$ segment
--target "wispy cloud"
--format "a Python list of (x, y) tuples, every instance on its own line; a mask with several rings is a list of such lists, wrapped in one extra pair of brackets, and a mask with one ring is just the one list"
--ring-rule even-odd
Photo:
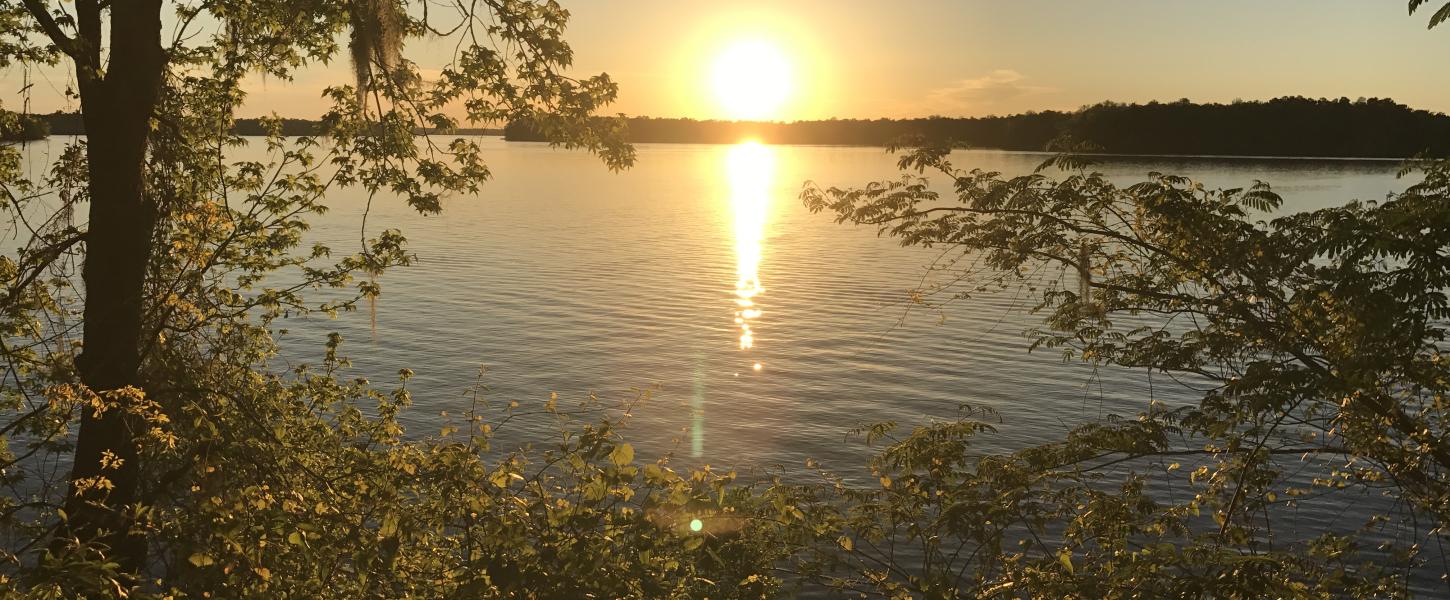
[(948, 115), (982, 115), (994, 113), (1016, 112), (1020, 110), (1011, 101), (1027, 96), (1057, 91), (1050, 87), (1031, 83), (1026, 76), (1014, 70), (998, 69), (980, 77), (960, 80), (951, 85), (930, 91), (925, 97), (920, 108), (928, 113)]

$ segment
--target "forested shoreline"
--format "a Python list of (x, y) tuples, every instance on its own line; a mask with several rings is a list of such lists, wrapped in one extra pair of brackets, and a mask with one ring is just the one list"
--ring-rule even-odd
[[(51, 135), (85, 135), (86, 131), (81, 113), (56, 112), (48, 114), (15, 115), (18, 126), (10, 127), (0, 125), (0, 139), (8, 141), (39, 140)], [(306, 119), (283, 118), (274, 120), (283, 136), (315, 136), (324, 132), (321, 121)], [(244, 136), (265, 136), (271, 134), (272, 120), (260, 118), (242, 118), (234, 120), (232, 132)], [(414, 132), (420, 134), (450, 133), (464, 135), (502, 135), (502, 129), (492, 128), (457, 128), (446, 131), (417, 127)]]
[[(788, 122), (761, 122), (642, 117), (628, 117), (625, 138), (632, 143), (687, 143), (730, 144), (751, 138), (769, 144), (889, 146), (905, 142), (955, 143), (971, 147), (1019, 151), (1045, 151), (1054, 140), (1069, 138), (1090, 144), (1106, 154), (1145, 155), (1267, 156), (1345, 158), (1406, 158), (1416, 156), (1450, 157), (1450, 115), (1408, 107), (1389, 99), (1319, 99), (1283, 97), (1265, 101), (1199, 104), (1184, 100), (1168, 103), (1127, 104), (1108, 101), (1070, 112), (1048, 111), (999, 116), (958, 118), (937, 116), (908, 119), (836, 119)], [(7, 140), (34, 140), (50, 135), (85, 135), (80, 114), (57, 112), (45, 115), (18, 115), (20, 127), (0, 128), (0, 136)], [(521, 120), (508, 123), (504, 128), (462, 128), (447, 132), (418, 130), (414, 133), (446, 133), (502, 136), (509, 141), (548, 141), (548, 136)], [(283, 118), (275, 121), (283, 136), (317, 135), (321, 124), (316, 120)], [(235, 120), (232, 133), (245, 136), (267, 135), (272, 124), (266, 119), (250, 118)]]
[[(1283, 97), (1265, 101), (1199, 104), (1184, 100), (1168, 103), (1129, 104), (1106, 102), (1070, 112), (1049, 111), (1000, 116), (961, 118), (939, 117), (864, 120), (840, 119), (789, 122), (751, 122), (638, 117), (628, 119), (626, 139), (633, 143), (734, 143), (747, 138), (770, 144), (889, 146), (914, 137), (934, 143), (953, 142), (973, 147), (1022, 151), (1041, 151), (1063, 136), (1090, 143), (1110, 154), (1328, 157), (1341, 158), (1404, 158), (1423, 154), (1450, 156), (1450, 115), (1411, 108), (1389, 99), (1319, 99)], [(520, 120), (504, 128), (505, 139), (516, 141), (547, 141), (547, 137)]]

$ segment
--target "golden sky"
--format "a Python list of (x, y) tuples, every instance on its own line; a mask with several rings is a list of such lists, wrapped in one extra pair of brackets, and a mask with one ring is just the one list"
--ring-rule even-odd
[[(1390, 97), (1414, 107), (1450, 112), (1450, 74), (1442, 59), (1450, 55), (1450, 29), (1425, 30), (1425, 15), (1407, 16), (1404, 1), (1326, 0), (1078, 0), (1074, 1), (816, 0), (710, 2), (690, 0), (560, 0), (574, 14), (568, 37), (575, 49), (577, 74), (609, 72), (623, 88), (614, 110), (634, 115), (722, 118), (754, 116), (781, 120), (1006, 114), (1031, 110), (1070, 109), (1105, 100), (1136, 102), (1159, 100), (1225, 101), (1292, 95), (1319, 97)], [(348, 68), (336, 62), (332, 66), (310, 69), (293, 82), (253, 80), (244, 113), (312, 117), (322, 112), (321, 88), (348, 80)], [(59, 95), (71, 78), (65, 71), (34, 73), (33, 111), (76, 107)], [(442, 65), (452, 44), (416, 42), (404, 53), (427, 70)], [(21, 78), (14, 68), (0, 75), (0, 102), (17, 109)], [(729, 80), (779, 81), (731, 97)]]

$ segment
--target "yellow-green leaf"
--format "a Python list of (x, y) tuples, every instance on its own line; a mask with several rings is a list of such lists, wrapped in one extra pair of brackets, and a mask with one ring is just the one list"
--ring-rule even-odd
[(632, 462), (634, 458), (634, 451), (631, 445), (625, 443), (621, 443), (609, 454), (609, 458), (612, 463), (617, 466), (623, 466)]

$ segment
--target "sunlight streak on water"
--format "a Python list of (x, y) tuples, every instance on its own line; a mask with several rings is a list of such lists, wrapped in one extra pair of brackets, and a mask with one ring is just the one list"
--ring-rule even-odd
[[(775, 151), (757, 142), (749, 141), (731, 147), (727, 152), (723, 167), (729, 190), (729, 206), (733, 217), (736, 263), (736, 280), (734, 292), (734, 320), (738, 333), (738, 348), (743, 351), (752, 350), (755, 340), (752, 324), (763, 314), (756, 300), (765, 290), (760, 281), (759, 271), (770, 204), (769, 195), (777, 164)], [(695, 375), (695, 387), (691, 403), (692, 422), (690, 427), (691, 455), (697, 459), (704, 454), (704, 373), (697, 364)], [(761, 371), (762, 363), (753, 361), (753, 371)]]
[(734, 225), (737, 266), (737, 279), (734, 293), (736, 308), (734, 320), (739, 330), (739, 349), (748, 350), (754, 347), (754, 334), (751, 326), (762, 314), (756, 298), (765, 291), (759, 277), (759, 266), (762, 258), (763, 242), (769, 207), (769, 189), (773, 179), (776, 165), (774, 150), (754, 141), (734, 145), (728, 152), (726, 163)]

